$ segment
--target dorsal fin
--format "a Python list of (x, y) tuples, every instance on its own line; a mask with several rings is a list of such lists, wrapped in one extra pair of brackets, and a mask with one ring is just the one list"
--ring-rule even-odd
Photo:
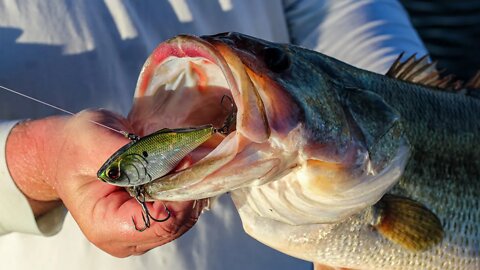
[(480, 69), (465, 85), (461, 92), (468, 96), (475, 98), (480, 99)]
[(436, 67), (437, 62), (428, 62), (428, 55), (426, 55), (417, 60), (415, 53), (406, 60), (402, 62), (403, 53), (402, 52), (385, 75), (387, 76), (401, 80), (419, 84), (444, 90), (457, 91), (463, 88), (463, 82), (455, 79), (454, 75), (441, 76), (442, 72), (437, 70)]
[(476, 74), (465, 84), (465, 88), (474, 89), (480, 89), (480, 70), (478, 70)]

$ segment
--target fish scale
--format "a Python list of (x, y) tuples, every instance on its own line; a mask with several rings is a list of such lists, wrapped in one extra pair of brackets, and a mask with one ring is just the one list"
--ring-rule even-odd
[[(476, 146), (480, 145), (480, 122), (473, 116), (480, 114), (480, 101), (457, 93), (449, 93), (425, 88), (420, 86), (402, 82), (395, 82), (396, 88), (390, 86), (387, 90), (379, 84), (368, 83), (364, 86), (380, 93), (385, 100), (400, 112), (407, 136), (411, 145), (411, 158), (398, 184), (391, 193), (406, 196), (424, 203), (440, 218), (445, 230), (445, 237), (443, 245), (426, 254), (416, 254), (411, 256), (412, 260), (426, 260), (430, 254), (439, 254), (430, 259), (443, 260), (447, 266), (450, 262), (445, 256), (450, 255), (451, 259), (460, 258), (453, 269), (468, 269), (468, 267), (479, 263), (480, 232), (478, 230), (478, 224), (480, 220), (480, 210), (478, 206), (480, 195), (480, 151)], [(372, 78), (364, 81), (372, 82), (379, 81)], [(473, 230), (464, 230), (467, 226)]]

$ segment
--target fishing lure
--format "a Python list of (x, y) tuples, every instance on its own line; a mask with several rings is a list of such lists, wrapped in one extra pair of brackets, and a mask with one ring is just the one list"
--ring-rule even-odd
[(149, 182), (165, 175), (174, 169), (180, 161), (196, 148), (213, 136), (213, 134), (220, 131), (216, 129), (211, 125), (207, 125), (199, 127), (174, 129), (163, 129), (141, 138), (132, 134), (127, 135), (132, 141), (115, 152), (98, 171), (97, 176), (99, 179), (110, 184), (125, 187), (133, 187), (133, 195), (136, 200), (142, 207), (142, 216), (145, 226), (139, 229), (132, 216), (132, 221), (136, 230), (141, 232), (150, 227), (150, 219), (159, 222), (163, 222), (169, 219), (170, 215), (168, 208), (164, 205), (167, 215), (165, 219), (156, 219), (150, 214), (146, 205), (145, 194), (143, 185)]
[(212, 137), (214, 133), (219, 132), (211, 125), (206, 125), (198, 127), (173, 129), (162, 129), (151, 134), (141, 138), (135, 135), (129, 134), (132, 141), (115, 152), (104, 164), (98, 171), (97, 176), (100, 180), (116, 186), (129, 187), (143, 185), (161, 177), (172, 171), (185, 156)]

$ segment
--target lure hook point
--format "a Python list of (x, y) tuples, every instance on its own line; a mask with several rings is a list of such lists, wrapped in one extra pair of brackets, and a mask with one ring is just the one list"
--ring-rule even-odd
[(152, 216), (149, 211), (146, 204), (145, 196), (143, 188), (140, 187), (142, 186), (135, 186), (134, 189), (136, 194), (135, 197), (136, 201), (141, 205), (142, 209), (142, 218), (145, 225), (143, 228), (138, 228), (132, 215), (132, 221), (134, 225), (135, 230), (142, 232), (151, 226), (151, 222), (150, 219), (157, 222), (164, 222), (168, 220), (171, 216), (171, 212), (170, 211), (164, 203), (162, 202), (164, 206), (168, 216), (162, 219), (157, 219)]
[(227, 135), (230, 133), (230, 126), (235, 122), (236, 110), (235, 104), (230, 96), (226, 95), (223, 95), (220, 103), (223, 109), (228, 109), (224, 107), (224, 102), (227, 98), (230, 103), (230, 110), (222, 126), (223, 127), (217, 128), (219, 129), (214, 129), (214, 131), (222, 134)]

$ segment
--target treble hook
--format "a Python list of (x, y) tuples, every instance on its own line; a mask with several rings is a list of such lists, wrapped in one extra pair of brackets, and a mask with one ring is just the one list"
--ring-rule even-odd
[(223, 95), (221, 101), (222, 108), (225, 109), (225, 107), (223, 107), (224, 101), (226, 99), (228, 99), (230, 103), (230, 111), (223, 123), (222, 127), (215, 129), (215, 131), (225, 135), (228, 135), (230, 131), (230, 127), (236, 120), (236, 108), (235, 104), (230, 96), (226, 95)]
[(171, 215), (171, 213), (164, 203), (163, 204), (167, 213), (167, 217), (163, 219), (157, 219), (152, 216), (149, 211), (147, 207), (146, 202), (143, 186), (135, 186), (134, 188), (135, 198), (137, 202), (141, 205), (142, 209), (142, 218), (145, 224), (144, 228), (139, 229), (136, 224), (134, 219), (132, 215), (132, 221), (136, 230), (140, 232), (142, 232), (151, 226), (151, 224), (150, 219), (151, 219), (157, 222), (163, 222), (169, 219)]

